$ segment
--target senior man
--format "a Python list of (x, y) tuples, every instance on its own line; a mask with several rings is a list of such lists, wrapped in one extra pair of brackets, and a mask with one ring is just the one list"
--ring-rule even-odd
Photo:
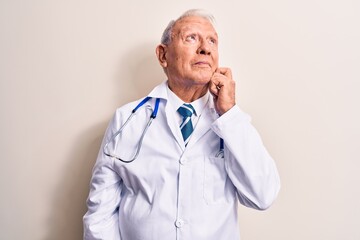
[[(280, 186), (279, 176), (274, 162), (264, 147), (258, 134), (250, 122), (250, 117), (239, 109), (235, 101), (235, 85), (230, 68), (218, 67), (218, 36), (212, 24), (212, 16), (197, 10), (189, 10), (176, 20), (169, 23), (156, 50), (157, 58), (167, 77), (167, 81), (154, 88), (146, 102), (139, 108), (132, 119), (122, 128), (132, 111), (142, 100), (127, 104), (117, 110), (106, 132), (93, 172), (89, 197), (87, 202), (88, 210), (84, 217), (84, 239), (161, 240), (236, 240), (240, 239), (237, 218), (238, 201), (245, 206), (261, 210), (268, 208), (277, 196)], [(145, 125), (153, 111), (154, 108), (156, 117), (145, 131)], [(140, 139), (144, 130), (146, 134)]]

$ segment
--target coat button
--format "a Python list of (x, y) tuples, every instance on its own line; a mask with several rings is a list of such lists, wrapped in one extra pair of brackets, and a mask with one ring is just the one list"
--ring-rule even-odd
[(178, 229), (179, 228), (183, 227), (185, 222), (181, 219), (177, 219), (179, 220), (176, 220), (175, 225)]

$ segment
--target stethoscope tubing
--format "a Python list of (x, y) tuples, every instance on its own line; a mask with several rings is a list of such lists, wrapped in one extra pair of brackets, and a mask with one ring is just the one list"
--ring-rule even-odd
[(108, 144), (114, 140), (123, 130), (130, 121), (135, 114), (138, 109), (151, 99), (151, 97), (146, 97), (132, 110), (130, 115), (123, 125), (120, 128), (111, 138), (108, 142), (104, 145), (103, 152), (106, 156), (114, 158), (121, 161), (125, 163), (130, 163), (134, 161), (138, 156), (140, 152), (142, 144), (143, 139), (148, 129), (152, 122), (156, 117), (158, 112), (160, 100), (160, 98), (156, 98), (155, 106), (153, 111), (146, 126), (143, 131), (139, 140), (134, 156), (129, 160), (125, 160), (115, 155), (108, 152), (107, 153), (108, 148)]
[[(141, 135), (138, 143), (136, 148), (134, 156), (129, 160), (125, 160), (114, 154), (112, 154), (107, 151), (109, 143), (113, 141), (123, 130), (127, 125), (135, 114), (137, 110), (141, 107), (153, 97), (146, 96), (133, 110), (132, 110), (130, 115), (123, 125), (120, 128), (103, 147), (103, 153), (107, 156), (121, 161), (122, 162), (126, 163), (130, 163), (134, 161), (138, 156), (140, 152), (143, 140), (144, 137), (149, 127), (154, 119), (156, 118), (158, 111), (160, 103), (160, 98), (156, 98), (155, 103), (155, 105), (152, 113)], [(222, 138), (220, 138), (220, 149), (218, 153), (217, 152), (216, 157), (224, 157), (224, 142)]]

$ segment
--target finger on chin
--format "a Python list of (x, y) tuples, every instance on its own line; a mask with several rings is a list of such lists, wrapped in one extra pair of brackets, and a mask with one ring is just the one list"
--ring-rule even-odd
[(212, 95), (217, 96), (218, 96), (218, 90), (219, 92), (217, 85), (213, 82), (212, 81), (209, 87), (209, 89)]

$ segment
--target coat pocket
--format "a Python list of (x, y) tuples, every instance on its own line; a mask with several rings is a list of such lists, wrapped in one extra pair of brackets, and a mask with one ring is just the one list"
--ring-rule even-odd
[(234, 198), (234, 188), (226, 172), (225, 167), (224, 158), (220, 157), (208, 157), (204, 159), (204, 199), (207, 204), (218, 204), (227, 203), (231, 202)]

